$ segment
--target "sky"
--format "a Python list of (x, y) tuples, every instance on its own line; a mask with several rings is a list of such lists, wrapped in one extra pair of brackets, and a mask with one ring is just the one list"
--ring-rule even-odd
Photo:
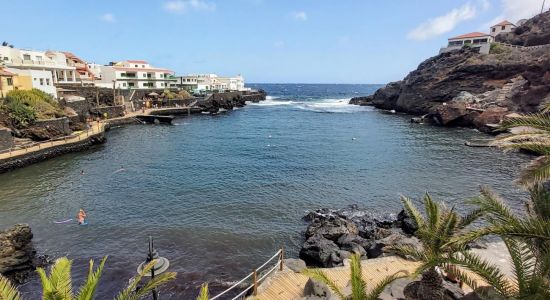
[[(180, 75), (195, 73), (215, 73), (228, 76), (242, 74), (247, 82), (262, 83), (385, 83), (401, 79), (424, 60), (436, 54), (447, 42), (447, 38), (474, 31), (488, 32), (490, 25), (506, 19), (512, 22), (533, 16), (541, 10), (543, 0), (265, 0), (43, 0), (1, 0), (4, 14), (0, 20), (1, 33), (0, 38), (19, 48), (29, 49), (70, 51), (86, 61), (104, 64), (114, 61), (129, 60), (148, 60), (153, 66), (169, 68)], [(550, 1), (546, 1), (546, 11), (550, 6)]]

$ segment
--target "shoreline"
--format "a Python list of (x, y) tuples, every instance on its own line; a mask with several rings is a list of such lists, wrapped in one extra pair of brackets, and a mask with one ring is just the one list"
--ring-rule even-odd
[(64, 137), (56, 140), (51, 140), (39, 143), (30, 147), (2, 153), (0, 153), (0, 174), (1, 174), (60, 156), (65, 154), (84, 151), (89, 149), (95, 145), (101, 144), (106, 142), (105, 132), (110, 130), (110, 128), (133, 124), (142, 124), (136, 117), (153, 115), (178, 117), (204, 113), (217, 114), (221, 109), (228, 110), (232, 110), (237, 107), (244, 107), (248, 101), (255, 102), (265, 101), (267, 96), (262, 90), (255, 93), (244, 95), (237, 93), (227, 93), (213, 94), (205, 99), (195, 101), (194, 106), (184, 107), (166, 107), (146, 109), (145, 111), (138, 110), (128, 113), (123, 116), (90, 123), (90, 128), (78, 134)]

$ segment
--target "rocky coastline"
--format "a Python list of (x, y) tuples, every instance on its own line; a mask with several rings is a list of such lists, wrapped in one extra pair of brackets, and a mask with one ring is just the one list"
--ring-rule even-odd
[(417, 229), (416, 224), (402, 211), (396, 214), (386, 214), (378, 215), (354, 205), (342, 209), (334, 210), (324, 208), (309, 212), (303, 219), (309, 224), (304, 234), (305, 240), (299, 254), (300, 259), (304, 260), (308, 266), (323, 267), (331, 267), (342, 266), (345, 259), (349, 258), (353, 253), (359, 253), (365, 260), (392, 254), (386, 250), (388, 246), (403, 245), (410, 245), (416, 248), (421, 248), (420, 244), (414, 234)]
[(513, 32), (497, 37), (498, 43), (492, 43), (490, 54), (481, 54), (468, 47), (446, 53), (442, 53), (423, 62), (402, 80), (390, 83), (376, 91), (373, 95), (354, 98), (348, 103), (358, 105), (367, 105), (386, 110), (392, 110), (422, 117), (411, 120), (415, 122), (424, 122), (447, 126), (473, 127), (485, 132), (490, 132), (506, 117), (514, 113), (530, 113), (538, 111), (542, 106), (550, 101), (550, 12), (546, 12), (528, 21)]
[(4, 231), (0, 231), (0, 273), (16, 283), (20, 284), (25, 282), (29, 276), (31, 276), (37, 267), (44, 267), (48, 262), (48, 257), (39, 255), (38, 256), (32, 242), (33, 234), (31, 228), (26, 224), (18, 224)]

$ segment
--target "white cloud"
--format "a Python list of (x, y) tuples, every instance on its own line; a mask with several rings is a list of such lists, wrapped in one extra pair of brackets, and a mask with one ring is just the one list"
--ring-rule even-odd
[(216, 5), (215, 3), (203, 0), (178, 0), (174, 1), (169, 1), (164, 3), (163, 8), (167, 11), (173, 13), (179, 13), (179, 14), (187, 12), (188, 10), (201, 11), (212, 11), (216, 9)]
[(294, 19), (300, 21), (306, 21), (308, 18), (307, 13), (302, 11), (294, 11), (296, 12), (292, 12), (291, 14)]
[(464, 21), (469, 20), (475, 17), (477, 13), (477, 8), (469, 3), (468, 3), (460, 7), (454, 9), (444, 15), (431, 19), (419, 25), (408, 34), (409, 39), (420, 41), (427, 40), (451, 31), (459, 24)]
[(105, 22), (113, 23), (117, 21), (112, 13), (106, 13), (100, 16), (100, 20), (104, 21)]
[[(501, 3), (503, 13), (502, 13), (505, 18), (512, 22), (516, 22), (521, 19), (530, 18), (534, 16), (540, 12), (542, 7), (542, 0), (502, 0)], [(545, 9), (547, 9), (550, 4), (547, 0)]]
[(490, 0), (479, 0), (479, 4), (482, 10), (485, 11), (489, 10), (492, 7), (491, 2)]

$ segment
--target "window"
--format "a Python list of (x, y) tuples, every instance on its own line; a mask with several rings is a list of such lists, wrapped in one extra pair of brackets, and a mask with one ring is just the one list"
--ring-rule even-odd
[(28, 54), (24, 54), (23, 57), (24, 60), (31, 60), (31, 56)]
[(138, 65), (135, 65), (136, 68), (138, 68)]
[(42, 78), (40, 78), (40, 85), (44, 85), (44, 79)]
[(11, 78), (6, 78), (7, 82), (8, 87), (9, 86), (12, 86), (13, 84), (13, 79)]
[(126, 83), (122, 83), (122, 86), (125, 87), (126, 87)]
[(160, 74), (160, 78), (164, 78), (164, 74)]
[(50, 80), (48, 77), (46, 80), (46, 85), (50, 86), (48, 85), (50, 85)]
[(42, 56), (36, 56), (36, 60), (38, 61), (42, 61)]
[(506, 28), (506, 26), (503, 26), (502, 25), (501, 30), (505, 30)]
[(147, 76), (147, 74), (143, 74), (143, 77), (146, 78)]
[(132, 82), (131, 82), (129, 83), (128, 84), (129, 87), (133, 87), (136, 85)]
[(142, 65), (142, 68), (145, 68), (145, 65)]
[(494, 26), (492, 29), (492, 32), (496, 32), (496, 28)]

